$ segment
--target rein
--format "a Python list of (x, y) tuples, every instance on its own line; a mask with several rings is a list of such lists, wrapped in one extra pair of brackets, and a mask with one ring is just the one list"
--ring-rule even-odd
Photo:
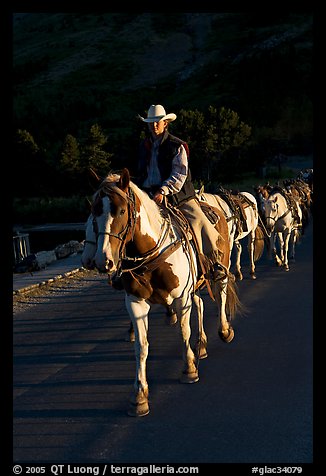
[[(137, 269), (144, 265), (144, 264), (154, 260), (161, 255), (156, 256), (169, 231), (169, 228), (166, 221), (164, 221), (163, 226), (159, 240), (155, 247), (150, 250), (142, 255), (141, 256), (129, 257), (126, 254), (121, 261), (127, 263), (135, 263), (127, 268), (125, 266), (121, 271), (122, 273)], [(178, 242), (173, 242), (167, 247), (170, 248)], [(170, 254), (174, 251), (173, 249)], [(165, 251), (162, 252), (165, 253)]]
[[(131, 188), (129, 188), (129, 195), (127, 195), (128, 213), (128, 220), (125, 226), (118, 234), (110, 232), (102, 231), (98, 231), (97, 223), (95, 217), (93, 217), (93, 229), (95, 234), (97, 238), (101, 235), (106, 235), (114, 237), (125, 243), (125, 239), (132, 225), (133, 225), (132, 237), (135, 229), (136, 220), (135, 201), (135, 197), (133, 192)], [(86, 241), (89, 243), (94, 244), (94, 242)], [(132, 208), (131, 206), (132, 203)], [(132, 221), (131, 219), (132, 216)]]
[[(108, 235), (120, 240), (122, 243), (119, 254), (119, 260), (117, 264), (118, 275), (129, 272), (133, 272), (138, 268), (138, 274), (142, 274), (147, 271), (152, 271), (158, 267), (162, 262), (182, 245), (182, 240), (177, 240), (171, 243), (160, 253), (160, 249), (171, 229), (170, 224), (165, 218), (162, 225), (161, 232), (158, 242), (153, 248), (142, 255), (138, 256), (130, 257), (126, 255), (127, 236), (132, 228), (131, 239), (133, 238), (136, 225), (136, 218), (135, 195), (131, 188), (129, 187), (127, 196), (128, 202), (128, 220), (125, 227), (118, 233), (107, 232), (98, 230), (97, 223), (95, 216), (93, 218), (93, 229), (97, 239), (99, 235)], [(96, 246), (97, 242), (86, 241)]]
[(280, 216), (275, 218), (271, 216), (267, 216), (266, 219), (269, 219), (267, 218), (274, 220), (274, 222), (275, 222), (283, 218), (288, 215), (289, 212), (290, 214), (290, 209), (288, 209)]

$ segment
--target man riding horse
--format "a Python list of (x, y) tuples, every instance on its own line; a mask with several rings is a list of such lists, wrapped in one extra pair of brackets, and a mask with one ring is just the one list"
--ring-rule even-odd
[(214, 219), (210, 220), (203, 211), (198, 201), (192, 181), (188, 162), (189, 150), (187, 143), (168, 132), (168, 124), (178, 117), (173, 113), (166, 114), (163, 105), (151, 105), (147, 114), (147, 118), (139, 117), (143, 122), (148, 124), (149, 135), (141, 142), (138, 166), (138, 176), (136, 180), (138, 186), (149, 193), (157, 204), (162, 204), (165, 197), (169, 203), (181, 211), (188, 221), (195, 236), (201, 262), (206, 264), (209, 280), (215, 281), (225, 278), (227, 270), (220, 262), (220, 251), (217, 246), (220, 235), (215, 226)]

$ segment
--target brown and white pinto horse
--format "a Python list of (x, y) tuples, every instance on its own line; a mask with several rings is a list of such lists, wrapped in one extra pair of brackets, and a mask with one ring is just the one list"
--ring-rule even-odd
[[(148, 353), (148, 324), (149, 312), (153, 304), (162, 304), (167, 310), (175, 312), (181, 328), (184, 366), (180, 381), (184, 383), (193, 383), (199, 380), (198, 373), (198, 358), (205, 357), (207, 339), (203, 327), (203, 303), (199, 291), (206, 283), (199, 268), (193, 246), (178, 224), (167, 214), (143, 191), (130, 181), (129, 171), (124, 168), (121, 174), (111, 174), (105, 178), (93, 198), (92, 215), (88, 220), (85, 247), (82, 257), (82, 265), (89, 269), (95, 265), (98, 270), (107, 272), (111, 275), (117, 272), (121, 273), (125, 294), (125, 304), (135, 332), (135, 344), (136, 372), (133, 393), (128, 414), (132, 416), (143, 416), (149, 413), (148, 395), (149, 391), (146, 374), (146, 365)], [(235, 284), (231, 273), (227, 273), (226, 278), (217, 282), (213, 293), (219, 305), (217, 311), (220, 318), (219, 336), (226, 342), (230, 342), (235, 335), (229, 321), (242, 307), (237, 295)], [(229, 256), (228, 233), (226, 221), (221, 217), (220, 231), (221, 237), (222, 264), (229, 270)], [(190, 318), (193, 302), (198, 315), (199, 339), (197, 354), (190, 346), (191, 329)]]

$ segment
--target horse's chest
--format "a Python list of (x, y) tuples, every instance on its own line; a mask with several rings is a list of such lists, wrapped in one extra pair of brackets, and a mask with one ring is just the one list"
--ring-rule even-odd
[(153, 303), (160, 304), (164, 304), (170, 301), (172, 292), (179, 287), (180, 280), (178, 276), (173, 272), (171, 264), (165, 262), (160, 265), (160, 267), (150, 272), (146, 272), (141, 274), (134, 272), (127, 273), (124, 277), (124, 285), (126, 293), (136, 296), (137, 298), (149, 300)]

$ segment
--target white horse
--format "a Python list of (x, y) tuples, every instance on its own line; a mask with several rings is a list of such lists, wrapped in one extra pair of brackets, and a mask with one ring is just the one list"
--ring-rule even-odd
[(229, 228), (230, 256), (230, 260), (233, 248), (235, 245), (235, 270), (234, 274), (237, 279), (242, 280), (243, 276), (241, 269), (241, 259), (242, 249), (241, 240), (248, 236), (248, 244), (247, 244), (250, 262), (250, 275), (252, 279), (256, 279), (256, 272), (255, 262), (261, 258), (264, 248), (264, 233), (259, 223), (259, 217), (256, 198), (250, 192), (241, 192), (237, 195), (237, 199), (240, 199), (244, 208), (246, 220), (246, 226), (245, 231), (239, 224), (239, 216), (236, 216), (227, 202), (218, 194), (205, 193), (202, 189), (196, 194), (199, 201), (204, 202), (223, 211)]
[[(290, 249), (290, 259), (295, 259), (295, 247), (299, 236), (302, 223), (302, 210), (297, 201), (294, 201), (295, 210), (290, 206), (281, 192), (272, 192), (268, 199), (264, 199), (264, 205), (263, 210), (266, 226), (266, 228), (270, 235), (270, 258), (274, 257), (276, 264), (284, 267), (285, 271), (289, 271), (288, 255)], [(277, 236), (279, 243), (279, 256), (276, 247), (276, 240)], [(299, 220), (296, 219), (297, 216)]]
[[(82, 265), (89, 269), (95, 265), (98, 270), (112, 274), (121, 273), (125, 295), (125, 304), (135, 332), (136, 373), (133, 393), (128, 414), (132, 416), (143, 416), (149, 413), (148, 395), (149, 391), (146, 373), (146, 365), (148, 353), (148, 334), (149, 312), (153, 304), (161, 304), (168, 310), (174, 309), (181, 327), (184, 366), (180, 381), (184, 383), (193, 383), (198, 381), (198, 358), (206, 357), (205, 350), (207, 340), (203, 327), (203, 303), (198, 290), (207, 283), (198, 265), (194, 248), (181, 227), (169, 217), (164, 216), (161, 208), (143, 191), (130, 181), (129, 171), (124, 168), (121, 174), (109, 174), (93, 197), (92, 214), (87, 223), (85, 247), (82, 257)], [(219, 334), (224, 342), (230, 342), (235, 335), (229, 321), (242, 307), (237, 295), (234, 281), (229, 273), (229, 255), (228, 228), (223, 215), (219, 223), (221, 238), (219, 245), (223, 254), (222, 263), (227, 271), (226, 277), (216, 283), (214, 296), (219, 304), (220, 329)], [(193, 351), (190, 344), (191, 331), (190, 318), (193, 303), (195, 304), (198, 316), (199, 339), (197, 353)]]

